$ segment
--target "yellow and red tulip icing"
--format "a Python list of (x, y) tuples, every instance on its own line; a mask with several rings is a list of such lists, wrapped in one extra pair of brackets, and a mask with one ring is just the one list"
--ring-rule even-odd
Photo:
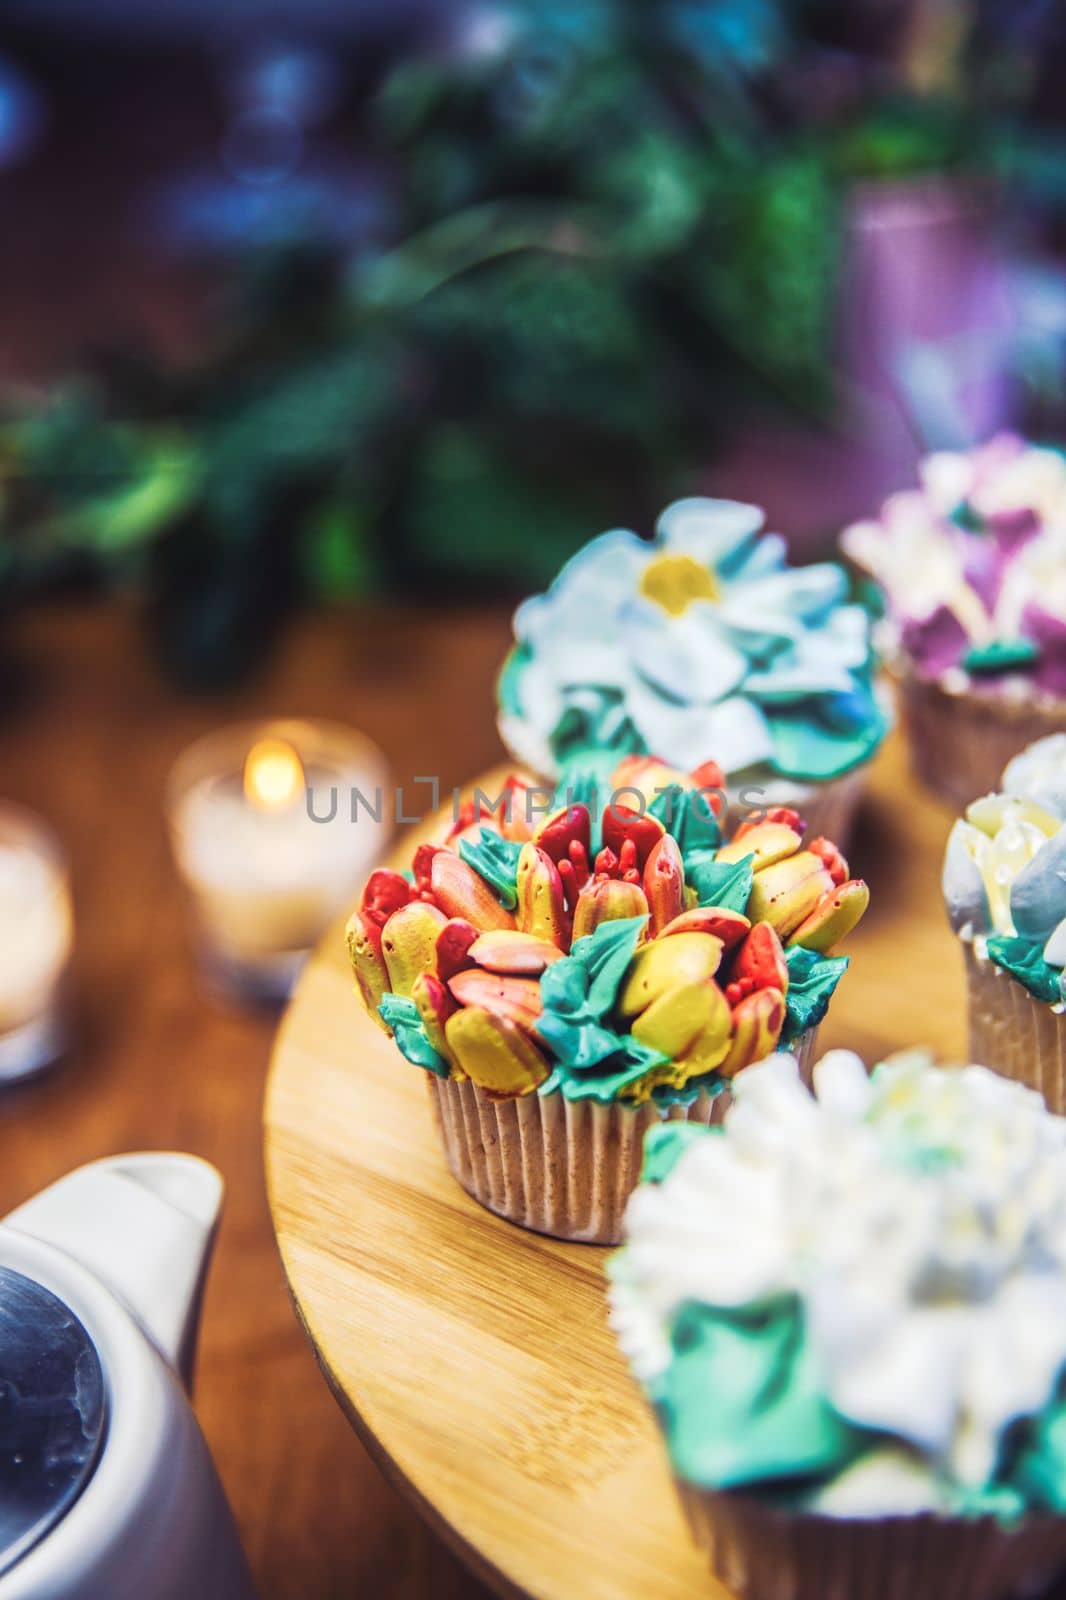
[(754, 815), (724, 840), (718, 815), (721, 774), (710, 763), (686, 775), (644, 756), (625, 760), (612, 776), (610, 799), (601, 816), (593, 794), (571, 792), (540, 822), (515, 814), (524, 785), (509, 780), (510, 806), (484, 816), (465, 808), (444, 842), (419, 845), (409, 876), (382, 868), (372, 874), (347, 928), (348, 947), (360, 995), (408, 1060), (443, 1077), (467, 1078), (501, 1099), (559, 1090), (566, 1098), (688, 1104), (703, 1089), (716, 1093), (737, 1071), (791, 1043), (821, 1019), (848, 960), (829, 953), (861, 918), (870, 896), (831, 840), (806, 840), (798, 813), (782, 806)]

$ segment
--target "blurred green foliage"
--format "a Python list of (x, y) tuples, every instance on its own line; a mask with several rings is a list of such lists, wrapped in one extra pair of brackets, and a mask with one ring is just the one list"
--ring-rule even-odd
[(964, 98), (905, 93), (899, 64), (818, 38), (827, 7), (791, 0), (526, 0), (486, 13), (460, 49), (438, 59), (409, 59), (390, 74), (373, 103), (372, 145), (392, 176), (394, 222), (389, 239), (342, 265), (311, 239), (244, 262), (201, 364), (194, 372), (115, 362), (0, 427), (0, 580), (9, 599), (44, 583), (93, 573), (109, 582), (136, 577), (146, 592), (161, 653), (187, 682), (208, 684), (232, 677), (260, 654), (295, 601), (390, 587), (430, 592), (541, 585), (581, 540), (613, 522), (647, 521), (661, 503), (691, 488), (727, 426), (764, 399), (825, 414), (832, 401), (832, 325), (844, 192), (855, 172), (883, 175), (955, 165), (975, 155), (973, 109)]

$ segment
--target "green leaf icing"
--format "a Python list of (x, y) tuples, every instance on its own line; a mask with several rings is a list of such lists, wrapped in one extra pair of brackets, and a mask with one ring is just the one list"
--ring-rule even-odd
[(954, 523), (965, 531), (973, 533), (982, 533), (986, 530), (984, 520), (970, 503), (966, 499), (957, 505), (951, 514), (951, 519)]
[(1024, 638), (996, 640), (984, 645), (971, 647), (963, 656), (960, 665), (973, 676), (991, 676), (1009, 671), (1031, 667), (1039, 661), (1041, 654), (1039, 644)]
[(478, 843), (463, 839), (459, 841), (459, 855), (493, 890), (506, 909), (513, 910), (517, 905), (516, 873), (522, 847), (520, 843), (506, 839), (489, 827), (482, 827)]
[(711, 797), (698, 791), (684, 789), (679, 785), (671, 785), (655, 796), (648, 808), (649, 813), (662, 823), (676, 838), (687, 872), (689, 859), (709, 850), (715, 850), (721, 845), (722, 833), (718, 819), (711, 806)]
[(582, 790), (587, 790), (592, 797), (590, 809), (595, 805), (601, 795), (607, 799), (611, 792), (611, 779), (619, 760), (617, 753), (594, 746), (577, 749), (568, 759), (562, 769), (556, 792), (558, 808), (567, 803), (567, 788), (574, 789), (573, 801), (583, 801)]
[(1006, 935), (993, 935), (986, 941), (989, 958), (1018, 981), (1037, 998), (1051, 1004), (1059, 1003), (1066, 997), (1063, 993), (1063, 974), (1044, 960), (1042, 945), (1024, 938)]
[(860, 699), (867, 721), (859, 726), (850, 726), (851, 701), (858, 705), (853, 696), (839, 696), (839, 704), (822, 708), (821, 714), (771, 713), (766, 716), (774, 738), (776, 770), (784, 776), (800, 781), (824, 782), (839, 777), (873, 755), (887, 732), (888, 721), (871, 694)]
[(820, 1022), (826, 1013), (830, 999), (850, 960), (846, 957), (831, 957), (793, 945), (786, 952), (789, 980), (786, 1002), (786, 1019), (782, 1035), (782, 1045), (787, 1045)]
[(613, 1007), (619, 985), (634, 954), (647, 918), (643, 915), (634, 918), (610, 920), (600, 925), (592, 934), (577, 940), (572, 945), (569, 959), (578, 961), (589, 975), (588, 1002), (595, 1015), (602, 1017)]
[(543, 1011), (537, 1030), (558, 1059), (556, 1069), (538, 1091), (543, 1095), (558, 1089), (569, 1099), (594, 1098), (606, 1104), (657, 1066), (667, 1064), (668, 1058), (636, 1041), (628, 1032), (617, 1032), (609, 1022), (618, 988), (634, 954), (647, 918), (643, 916), (604, 922), (591, 934), (574, 942), (570, 955), (547, 967), (540, 982)]
[(643, 742), (624, 705), (624, 698), (619, 691), (588, 688), (574, 694), (551, 734), (552, 749), (562, 768), (586, 765), (592, 752), (612, 754), (611, 771), (623, 755), (643, 752)]
[(560, 1058), (553, 1073), (540, 1088), (539, 1093), (545, 1096), (557, 1089), (569, 1100), (593, 1099), (605, 1104), (622, 1095), (654, 1068), (667, 1063), (667, 1057), (639, 1043), (629, 1035), (611, 1034), (612, 1050), (597, 1063), (595, 1072), (583, 1075), (580, 1067)]
[(727, 1086), (717, 1069), (712, 1071), (690, 1078), (680, 1087), (664, 1084), (653, 1087), (651, 1098), (657, 1104), (663, 1106), (689, 1106), (704, 1092), (713, 1097), (726, 1091)]
[(1009, 1526), (1017, 1522), (1026, 1510), (1026, 1501), (1014, 1486), (992, 1483), (978, 1487), (962, 1486), (939, 1479), (938, 1483), (946, 1514), (964, 1517), (994, 1517), (1003, 1525)]
[(699, 1142), (710, 1133), (721, 1134), (721, 1127), (710, 1129), (701, 1124), (684, 1121), (672, 1121), (649, 1129), (645, 1134), (641, 1175), (641, 1181), (656, 1183), (664, 1181), (670, 1174), (689, 1145)]
[(753, 881), (753, 854), (735, 863), (717, 863), (712, 852), (694, 852), (685, 864), (687, 882), (696, 890), (699, 906), (715, 906), (744, 913), (750, 895)]
[(826, 1401), (814, 1366), (799, 1301), (792, 1297), (766, 1309), (730, 1311), (692, 1303), (679, 1313), (672, 1330), (673, 1359), (655, 1387), (654, 1396), (662, 1412), (675, 1471), (686, 1481), (707, 1488), (729, 1488), (758, 1481), (827, 1477), (838, 1472), (860, 1453), (870, 1434), (847, 1423)]
[(1027, 1439), (1018, 1452), (1010, 1479), (1025, 1504), (1047, 1509), (1056, 1514), (1066, 1513), (1066, 1401), (1061, 1399), (1029, 1424), (1023, 1425)]
[(394, 993), (385, 992), (378, 1008), (378, 1013), (392, 1033), (396, 1045), (407, 1060), (445, 1079), (451, 1074), (448, 1062), (437, 1052), (429, 1040), (414, 1001)]

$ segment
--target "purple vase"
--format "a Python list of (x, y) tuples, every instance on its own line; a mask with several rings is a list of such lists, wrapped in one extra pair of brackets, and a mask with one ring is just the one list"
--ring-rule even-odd
[(902, 181), (862, 182), (852, 190), (845, 238), (841, 332), (843, 376), (850, 387), (852, 416), (862, 436), (875, 438), (880, 450), (911, 467), (928, 449), (962, 447), (981, 441), (1009, 423), (1014, 395), (1008, 371), (1016, 320), (997, 233), (998, 205), (994, 187), (940, 176)]

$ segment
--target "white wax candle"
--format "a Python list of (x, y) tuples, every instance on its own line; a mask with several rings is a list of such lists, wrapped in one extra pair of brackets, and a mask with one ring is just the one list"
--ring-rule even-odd
[(35, 1020), (48, 1010), (69, 955), (72, 933), (71, 907), (66, 884), (55, 863), (35, 851), (31, 843), (0, 841), (0, 1037)]
[[(193, 783), (177, 804), (174, 820), (178, 859), (192, 889), (207, 937), (226, 956), (238, 960), (307, 950), (347, 901), (386, 842), (386, 806), (382, 804), (380, 824), (361, 806), (356, 822), (351, 819), (350, 793), (354, 785), (374, 806), (379, 773), (315, 765), (307, 774), (314, 816), (310, 815), (302, 773), (297, 788), (274, 804), (257, 803), (246, 793), (239, 776), (205, 777)], [(331, 790), (338, 790), (335, 811)]]

